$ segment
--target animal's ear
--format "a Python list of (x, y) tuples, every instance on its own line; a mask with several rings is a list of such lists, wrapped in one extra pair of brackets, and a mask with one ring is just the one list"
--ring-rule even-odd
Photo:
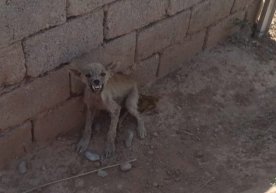
[(113, 62), (107, 65), (106, 67), (107, 71), (112, 72), (116, 72), (118, 69), (121, 63), (117, 61), (115, 62)]
[(81, 75), (81, 73), (74, 63), (72, 63), (68, 65), (67, 68), (68, 71), (78, 77), (82, 76)]

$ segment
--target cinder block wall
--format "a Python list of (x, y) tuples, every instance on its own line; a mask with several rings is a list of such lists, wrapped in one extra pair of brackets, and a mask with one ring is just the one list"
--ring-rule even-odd
[(257, 10), (259, 0), (110, 0), (9, 0), (0, 2), (0, 156), (0, 166), (12, 159), (27, 152), (34, 142), (43, 143), (53, 140), (57, 135), (65, 133), (70, 130), (83, 128), (83, 106), (79, 95), (80, 91), (74, 80), (64, 68), (72, 59), (85, 53), (89, 52), (94, 61), (99, 61), (106, 64), (116, 61), (121, 63), (121, 70), (135, 69), (134, 73), (141, 85), (155, 80), (173, 71), (183, 65), (197, 53), (218, 43), (239, 29), (233, 23), (234, 19), (246, 19), (252, 22)]

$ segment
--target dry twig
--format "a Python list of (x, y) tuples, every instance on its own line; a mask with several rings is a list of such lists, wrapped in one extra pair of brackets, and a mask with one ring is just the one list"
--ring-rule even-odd
[[(21, 193), (29, 193), (34, 191), (35, 190), (49, 186), (55, 184), (66, 181), (77, 178), (91, 174), (100, 171), (98, 170), (103, 170), (116, 167), (121, 165), (119, 164), (115, 164), (113, 165), (107, 166), (100, 168), (90, 171), (76, 175), (69, 177), (54, 181), (41, 185), (35, 187), (30, 189), (23, 192)], [(129, 163), (134, 162), (138, 159), (133, 159), (128, 161)]]

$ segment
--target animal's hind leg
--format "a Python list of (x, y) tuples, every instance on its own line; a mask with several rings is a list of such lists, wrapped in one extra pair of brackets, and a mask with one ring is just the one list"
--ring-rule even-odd
[(139, 96), (137, 88), (133, 88), (133, 89), (129, 94), (127, 97), (125, 104), (125, 106), (130, 114), (134, 116), (136, 118), (137, 122), (137, 131), (140, 138), (144, 138), (146, 135), (146, 129), (145, 129), (143, 120), (140, 115), (138, 111), (138, 106), (137, 108)]
[(128, 113), (128, 111), (124, 111), (123, 113), (122, 111), (122, 116), (121, 114), (118, 122), (118, 128), (121, 128), (123, 124), (123, 123), (127, 117)]

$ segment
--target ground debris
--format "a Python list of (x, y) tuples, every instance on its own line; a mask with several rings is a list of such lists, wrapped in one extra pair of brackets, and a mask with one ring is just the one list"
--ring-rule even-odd
[(18, 171), (20, 174), (24, 174), (27, 173), (27, 163), (24, 159), (22, 162), (21, 160), (19, 164), (18, 165)]
[(129, 162), (125, 162), (121, 164), (120, 165), (120, 170), (124, 172), (131, 170), (132, 166)]
[(99, 161), (100, 159), (100, 155), (91, 150), (87, 150), (84, 155), (88, 160), (93, 161)]
[(106, 171), (102, 170), (98, 170), (97, 175), (100, 177), (106, 177), (108, 174)]

